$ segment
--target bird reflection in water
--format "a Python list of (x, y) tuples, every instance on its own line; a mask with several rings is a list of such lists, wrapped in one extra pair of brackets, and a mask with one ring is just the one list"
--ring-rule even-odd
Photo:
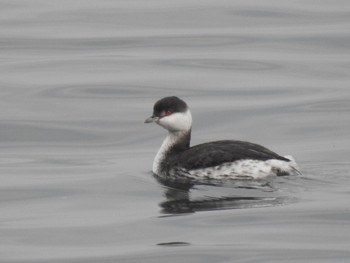
[[(275, 206), (285, 203), (286, 197), (277, 196), (276, 190), (272, 185), (272, 181), (238, 180), (224, 184), (220, 183), (220, 184), (211, 182), (206, 184), (196, 185), (188, 183), (176, 183), (174, 182), (161, 180), (156, 176), (157, 181), (164, 187), (164, 193), (165, 201), (162, 201), (159, 205), (162, 209), (161, 213), (172, 215), (205, 211), (232, 209), (240, 209), (264, 207)], [(206, 194), (211, 190), (215, 189), (216, 193), (224, 189), (229, 189), (230, 195), (213, 196)], [(200, 197), (191, 197), (194, 191), (202, 193)]]

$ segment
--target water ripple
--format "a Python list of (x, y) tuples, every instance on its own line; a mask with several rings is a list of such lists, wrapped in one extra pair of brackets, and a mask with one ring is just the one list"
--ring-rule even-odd
[(162, 65), (172, 66), (187, 67), (194, 67), (212, 69), (228, 70), (245, 71), (263, 71), (281, 69), (282, 65), (275, 63), (258, 61), (254, 61), (231, 59), (173, 59), (171, 60), (164, 60), (159, 63)]
[(44, 144), (70, 143), (68, 144), (75, 143), (73, 144), (79, 143), (95, 141), (100, 138), (99, 136), (80, 130), (65, 127), (51, 127), (42, 123), (31, 123), (7, 122), (1, 121), (0, 138), (0, 143), (8, 145), (28, 143), (29, 144), (46, 143)]
[(79, 85), (80, 84), (75, 85), (55, 87), (41, 92), (39, 96), (51, 98), (59, 98), (82, 99), (92, 98), (99, 99), (127, 99), (134, 98), (132, 99), (151, 97), (155, 94), (159, 94), (163, 88), (159, 87), (142, 85), (122, 84), (117, 84), (95, 83), (93, 84), (86, 83)]
[[(192, 213), (202, 211), (207, 211), (233, 209), (241, 209), (265, 207), (270, 207), (285, 204), (292, 202), (293, 198), (286, 196), (280, 195), (271, 180), (233, 180), (235, 181), (225, 183), (221, 182), (204, 186), (197, 186), (187, 185), (164, 181), (159, 181), (159, 183), (164, 184), (165, 194), (166, 200), (159, 204), (162, 209), (162, 213), (167, 214), (165, 217), (171, 215)], [(284, 183), (280, 181), (277, 184), (281, 187)]]
[(128, 36), (89, 38), (59, 38), (55, 39), (49, 38), (8, 38), (4, 37), (0, 39), (0, 48), (3, 50), (26, 50), (30, 51), (39, 50), (42, 52), (53, 50), (56, 52), (78, 51), (79, 52), (96, 48), (96, 46), (100, 50), (129, 49), (142, 48), (157, 48), (161, 47), (176, 48), (198, 48), (219, 47), (240, 45), (257, 41), (256, 37), (248, 36), (227, 35), (213, 34), (202, 34), (198, 35), (188, 34), (179, 34), (175, 35), (155, 35), (151, 37), (147, 36)]

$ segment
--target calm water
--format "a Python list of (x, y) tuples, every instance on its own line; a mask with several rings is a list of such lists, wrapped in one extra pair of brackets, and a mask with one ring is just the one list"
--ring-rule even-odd
[[(46, 1), (42, 0), (22, 1), (11, 0), (0, 3), (0, 262), (100, 262), (348, 262), (350, 255), (350, 33), (350, 2), (345, 0), (293, 1), (166, 1), (162, 0), (140, 1)], [(156, 100), (166, 95), (177, 95), (186, 100), (191, 107), (194, 120), (193, 144), (219, 139), (240, 139), (260, 143), (282, 154), (292, 154), (301, 165), (302, 176), (255, 182), (236, 182), (221, 187), (199, 186), (188, 192), (167, 188), (156, 181), (150, 171), (154, 156), (165, 134), (161, 128), (143, 124)]]

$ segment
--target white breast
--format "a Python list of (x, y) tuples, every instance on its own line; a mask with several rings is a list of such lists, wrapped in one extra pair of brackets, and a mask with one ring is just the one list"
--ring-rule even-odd
[(171, 148), (180, 138), (186, 134), (186, 132), (184, 131), (180, 131), (178, 132), (169, 132), (165, 139), (164, 140), (154, 159), (152, 169), (153, 173), (160, 176), (161, 174), (161, 164), (165, 157), (168, 152)]

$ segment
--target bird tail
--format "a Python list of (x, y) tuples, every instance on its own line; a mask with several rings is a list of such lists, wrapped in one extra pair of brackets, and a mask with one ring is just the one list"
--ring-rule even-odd
[(301, 172), (300, 172), (298, 164), (296, 162), (294, 157), (290, 155), (288, 155), (284, 156), (284, 157), (291, 161), (288, 164), (288, 172), (293, 173), (291, 174), (301, 175)]

